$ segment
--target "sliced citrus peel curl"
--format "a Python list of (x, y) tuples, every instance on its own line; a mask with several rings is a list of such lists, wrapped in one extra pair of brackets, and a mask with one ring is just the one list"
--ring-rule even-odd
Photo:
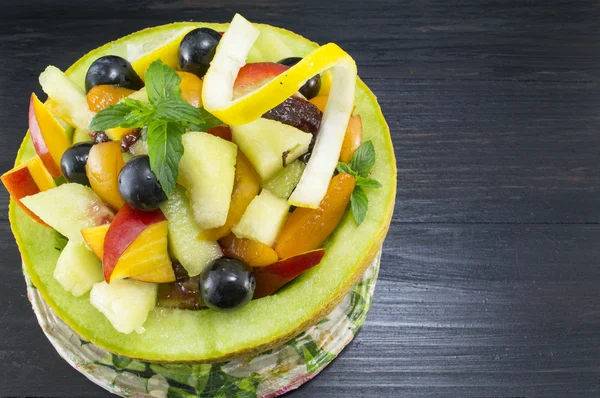
[(325, 194), (338, 160), (345, 132), (354, 104), (357, 71), (355, 61), (338, 46), (332, 43), (322, 46), (304, 58), (298, 63), (257, 90), (233, 101), (233, 86), (239, 70), (244, 65), (249, 51), (261, 32), (241, 15), (236, 14), (220, 42), (210, 67), (204, 79), (202, 98), (205, 109), (229, 125), (247, 124), (261, 117), (264, 113), (278, 105), (297, 92), (302, 85), (313, 76), (331, 68), (333, 72), (332, 87), (311, 157), (298, 185), (289, 199), (289, 203), (298, 207), (318, 208)]

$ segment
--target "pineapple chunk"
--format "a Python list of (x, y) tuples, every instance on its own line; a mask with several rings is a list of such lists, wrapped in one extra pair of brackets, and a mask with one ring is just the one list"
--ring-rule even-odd
[(182, 140), (184, 149), (184, 153), (179, 164), (179, 173), (181, 184), (187, 188), (187, 194), (190, 200), (194, 218), (201, 229), (216, 228), (225, 224), (230, 204), (234, 181), (237, 148), (235, 144), (212, 135), (200, 132), (191, 132), (183, 135)]
[(67, 77), (64, 73), (54, 66), (48, 66), (45, 71), (40, 74), (39, 81), (43, 90), (55, 103), (57, 112), (62, 119), (69, 120), (79, 129), (87, 130), (90, 122), (94, 114), (89, 109), (86, 97), (86, 93)]
[(220, 248), (216, 241), (204, 240), (200, 240), (196, 238), (200, 235), (202, 231), (194, 220), (191, 207), (182, 187), (178, 187), (161, 209), (168, 220), (168, 236), (169, 246), (173, 255), (181, 264), (186, 270), (190, 276), (195, 276), (201, 273), (207, 263), (222, 256)]
[(78, 297), (88, 292), (94, 284), (104, 280), (102, 264), (95, 254), (89, 250), (82, 244), (74, 243), (69, 241), (59, 256), (54, 273), (54, 277), (61, 285), (66, 290), (70, 292), (75, 296)]
[(125, 334), (129, 334), (135, 330), (139, 333), (143, 332), (142, 326), (146, 320), (149, 312), (155, 308), (158, 284), (141, 282), (131, 279), (113, 280), (109, 285), (104, 281), (93, 286), (90, 295), (90, 301), (93, 306), (106, 316), (116, 330)]
[(243, 125), (231, 126), (233, 140), (248, 158), (264, 182), (267, 180), (283, 167), (283, 156), (287, 164), (291, 163), (301, 155), (307, 152), (313, 136), (294, 127), (272, 120), (261, 118), (253, 122)]
[(110, 222), (114, 214), (90, 188), (76, 183), (69, 183), (20, 199), (24, 205), (47, 224), (74, 243), (84, 244), (81, 230)]
[(261, 193), (256, 197), (252, 201), (248, 206), (240, 221), (231, 231), (238, 237), (258, 241), (269, 246), (273, 246), (288, 216), (289, 206), (286, 200), (276, 196), (266, 189), (263, 189)]

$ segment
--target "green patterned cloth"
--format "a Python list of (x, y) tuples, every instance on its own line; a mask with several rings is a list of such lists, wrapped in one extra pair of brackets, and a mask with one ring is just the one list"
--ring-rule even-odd
[(380, 253), (362, 277), (336, 309), (316, 325), (276, 349), (268, 350), (253, 357), (214, 364), (160, 364), (143, 362), (112, 354), (82, 339), (51, 311), (27, 277), (28, 295), (39, 322), (49, 340), (64, 359), (93, 382), (115, 394), (126, 397), (275, 397), (298, 387), (315, 376), (334, 359), (352, 339), (364, 321), (372, 299), (379, 268)]

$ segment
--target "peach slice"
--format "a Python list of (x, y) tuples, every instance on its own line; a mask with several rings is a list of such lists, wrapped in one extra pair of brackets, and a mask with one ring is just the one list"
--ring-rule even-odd
[(116, 215), (107, 232), (104, 243), (103, 264), (105, 280), (109, 283), (113, 280), (129, 277), (135, 279), (142, 278), (146, 281), (157, 282), (171, 282), (175, 280), (175, 275), (173, 271), (167, 249), (168, 222), (166, 218), (160, 210), (148, 212), (137, 210), (125, 204)]
[(233, 233), (232, 233), (219, 240), (219, 243), (225, 256), (232, 257), (245, 262), (252, 267), (263, 267), (275, 263), (278, 259), (277, 253), (270, 247), (260, 242), (236, 237)]
[(36, 95), (32, 93), (30, 102), (29, 113), (29, 129), (33, 145), (36, 152), (53, 178), (57, 178), (62, 175), (60, 164), (61, 158), (64, 152), (69, 148), (71, 144), (63, 128), (46, 107), (39, 100)]
[(259, 269), (255, 272), (256, 284), (254, 295), (255, 300), (272, 294), (284, 285), (299, 276), (304, 272), (320, 263), (325, 253), (325, 249), (318, 249), (279, 261), (275, 263)]
[(358, 147), (360, 146), (362, 139), (362, 121), (360, 115), (355, 115), (350, 117), (348, 125), (346, 131), (340, 154), (340, 161), (344, 163), (349, 163)]
[(56, 187), (56, 183), (44, 166), (39, 156), (35, 155), (33, 158), (3, 174), (0, 178), (13, 200), (31, 216), (34, 220), (43, 225), (47, 225), (42, 220), (22, 204), (21, 198), (28, 196)]
[(89, 109), (94, 112), (99, 112), (99, 111), (117, 103), (122, 99), (130, 95), (136, 91), (121, 87), (109, 85), (99, 85), (91, 88), (86, 97)]
[(179, 85), (181, 90), (181, 95), (183, 100), (196, 107), (202, 106), (202, 80), (195, 75), (191, 73), (178, 71), (177, 74), (181, 77), (181, 81)]
[(99, 226), (88, 228), (81, 230), (81, 232), (86, 243), (90, 248), (94, 254), (101, 259), (103, 258), (104, 248), (104, 243), (107, 232), (111, 224), (104, 224)]
[(319, 248), (326, 239), (338, 225), (349, 203), (351, 194), (355, 186), (355, 179), (351, 174), (341, 173), (331, 179), (328, 189), (319, 207), (315, 209), (303, 208), (296, 208), (285, 223), (278, 237), (275, 249), (280, 258), (287, 258)]
[(233, 227), (239, 222), (249, 204), (258, 193), (260, 188), (260, 178), (244, 154), (238, 150), (237, 156), (233, 190), (231, 198), (231, 203), (225, 224), (221, 227), (204, 230), (198, 238), (202, 240), (217, 240), (228, 235)]
[(118, 185), (118, 177), (121, 170), (124, 165), (123, 157), (121, 152), (120, 143), (116, 141), (111, 141), (97, 144), (92, 147), (89, 153), (86, 165), (86, 173), (92, 189), (114, 210), (119, 210), (125, 203), (119, 192)]

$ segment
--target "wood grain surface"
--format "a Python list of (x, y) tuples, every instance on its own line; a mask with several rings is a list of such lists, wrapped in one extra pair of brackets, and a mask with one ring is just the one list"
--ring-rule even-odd
[[(0, 170), (9, 169), (27, 124), (26, 110), (30, 91), (41, 93), (36, 77), (48, 63), (65, 68), (87, 51), (137, 29), (179, 20), (228, 21), (236, 11), (253, 20), (287, 28), (318, 42), (337, 42), (357, 59), (360, 75), (377, 95), (392, 132), (398, 163), (397, 208), (384, 249), (381, 271), (372, 308), (361, 331), (347, 349), (316, 378), (289, 397), (427, 397), (600, 396), (600, 14), (600, 2), (528, 1), (510, 5), (502, 1), (326, 1), (204, 0), (157, 1), (105, 0), (96, 2), (38, 0), (0, 3), (0, 135)], [(0, 284), (0, 396), (103, 397), (108, 395), (61, 360), (43, 335), (26, 298), (19, 257), (7, 220), (7, 193), (0, 192), (0, 246), (3, 256)]]

